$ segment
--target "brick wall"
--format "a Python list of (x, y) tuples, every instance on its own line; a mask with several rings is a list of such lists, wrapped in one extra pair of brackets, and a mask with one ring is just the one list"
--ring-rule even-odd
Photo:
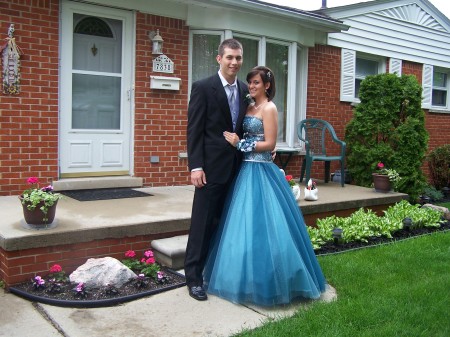
[[(309, 49), (308, 70), (308, 87), (306, 118), (316, 118), (328, 121), (334, 128), (339, 139), (344, 140), (344, 135), (345, 125), (349, 122), (352, 117), (352, 108), (349, 103), (340, 102), (340, 81), (341, 49), (329, 46), (318, 45)], [(299, 177), (302, 157), (297, 155), (290, 163), (286, 171), (295, 177)], [(313, 177), (319, 179), (324, 179), (324, 162), (314, 162), (312, 167)], [(327, 144), (331, 145), (327, 149), (327, 153), (331, 155), (339, 153), (339, 147), (328, 138)], [(331, 162), (331, 173), (339, 168), (339, 162)]]
[(43, 276), (48, 274), (50, 267), (58, 263), (68, 275), (90, 258), (112, 257), (121, 260), (125, 258), (124, 253), (129, 250), (134, 250), (140, 256), (151, 247), (151, 241), (162, 238), (187, 234), (183, 231), (179, 232), (147, 235), (142, 235), (128, 238), (95, 240), (88, 242), (26, 249), (17, 251), (6, 251), (0, 248), (0, 280), (4, 280), (7, 285), (11, 285), (28, 280), (37, 275)]
[[(136, 48), (135, 132), (135, 175), (144, 178), (144, 186), (151, 186), (184, 185), (189, 183), (189, 176), (187, 166), (187, 159), (179, 159), (179, 153), (186, 152), (186, 136), (188, 96), (188, 51), (189, 29), (179, 20), (138, 13), (137, 17)], [(152, 73), (152, 63), (153, 59), (151, 42), (147, 34), (158, 29), (164, 40), (163, 51), (174, 63), (174, 74)], [(159, 76), (163, 75), (181, 78), (180, 91), (150, 89), (150, 75)], [(160, 162), (156, 164), (150, 164), (150, 156), (159, 156)]]
[[(332, 124), (338, 137), (343, 141), (345, 137), (345, 125), (353, 118), (352, 106), (346, 102), (340, 102), (340, 81), (341, 53), (340, 48), (329, 46), (317, 45), (309, 50), (308, 81), (307, 109), (306, 114), (307, 118), (317, 118), (326, 120)], [(426, 116), (426, 127), (430, 137), (428, 145), (429, 151), (437, 147), (446, 144), (450, 144), (450, 134), (443, 125), (450, 125), (450, 114), (434, 113), (425, 110)], [(407, 61), (403, 61), (402, 66), (402, 73), (415, 75), (421, 84), (422, 79), (422, 64)], [(286, 173), (295, 175), (293, 177), (299, 177), (302, 157), (296, 156), (290, 162), (287, 168)], [(314, 178), (323, 179), (324, 172), (322, 162), (315, 162), (313, 165)], [(337, 149), (329, 140), (331, 145), (327, 151), (331, 154), (336, 153)], [(331, 164), (331, 173), (340, 168), (337, 162)], [(423, 170), (428, 175), (428, 164), (424, 161)]]
[(15, 26), (15, 39), (22, 52), (21, 61), (21, 92), (17, 95), (5, 95), (0, 90), (0, 195), (19, 194), (26, 186), (26, 179), (30, 176), (38, 176), (43, 183), (49, 183), (58, 176), (58, 163), (57, 159), (58, 145), (58, 86), (59, 0), (10, 0), (0, 2), (0, 37), (1, 45), (7, 36), (8, 28), (12, 22)]

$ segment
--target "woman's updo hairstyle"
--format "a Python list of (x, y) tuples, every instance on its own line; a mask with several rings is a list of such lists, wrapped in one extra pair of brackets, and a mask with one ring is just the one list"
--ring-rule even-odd
[(273, 73), (271, 69), (267, 67), (263, 66), (258, 66), (254, 68), (247, 74), (246, 78), (247, 82), (249, 82), (251, 78), (259, 74), (265, 86), (266, 83), (270, 83), (269, 87), (266, 91), (266, 95), (268, 99), (268, 101), (271, 101), (275, 95), (276, 89), (275, 85), (275, 81)]

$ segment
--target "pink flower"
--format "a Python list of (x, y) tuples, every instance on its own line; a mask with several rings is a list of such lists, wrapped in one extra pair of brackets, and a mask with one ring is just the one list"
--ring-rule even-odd
[(125, 252), (125, 256), (129, 258), (132, 258), (136, 256), (136, 253), (132, 250), (127, 250), (129, 251)]
[(160, 280), (164, 278), (165, 276), (164, 272), (160, 271), (159, 272), (158, 270), (157, 275), (158, 280)]
[(62, 271), (62, 269), (60, 265), (56, 264), (52, 266), (49, 271), (51, 272), (49, 273), (57, 273)]
[(285, 177), (288, 182), (292, 180), (293, 178), (293, 176), (291, 175), (286, 175)]
[(146, 261), (146, 259), (145, 258), (141, 258), (140, 262), (143, 263), (147, 262)]
[(150, 250), (144, 252), (144, 256), (148, 258), (151, 257), (155, 256), (154, 255), (152, 251)]
[(40, 183), (39, 182), (38, 178), (36, 177), (29, 177), (27, 180), (27, 184), (31, 185), (36, 184)]
[(384, 168), (384, 164), (381, 162), (380, 161), (377, 165), (378, 170), (379, 169), (383, 169)]
[(154, 264), (155, 263), (155, 259), (152, 257), (148, 258), (145, 262), (147, 264)]

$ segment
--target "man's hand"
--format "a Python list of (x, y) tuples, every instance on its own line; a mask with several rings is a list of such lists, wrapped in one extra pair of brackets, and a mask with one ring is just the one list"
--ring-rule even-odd
[(193, 185), (197, 188), (200, 188), (206, 185), (206, 176), (203, 170), (199, 170), (195, 171), (192, 171), (191, 174), (191, 181)]

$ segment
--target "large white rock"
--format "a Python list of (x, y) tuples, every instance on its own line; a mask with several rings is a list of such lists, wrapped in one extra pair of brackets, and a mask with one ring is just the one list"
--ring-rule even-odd
[(425, 204), (421, 207), (426, 207), (434, 209), (439, 211), (443, 213), (443, 217), (447, 220), (450, 220), (450, 213), (449, 209), (445, 207), (439, 206), (432, 204)]
[(96, 288), (108, 285), (111, 285), (119, 287), (121, 286), (132, 278), (136, 278), (138, 276), (127, 267), (115, 258), (109, 257), (93, 259), (88, 259), (86, 263), (77, 268), (69, 277), (70, 281), (74, 283), (78, 283), (83, 282), (88, 287)]

